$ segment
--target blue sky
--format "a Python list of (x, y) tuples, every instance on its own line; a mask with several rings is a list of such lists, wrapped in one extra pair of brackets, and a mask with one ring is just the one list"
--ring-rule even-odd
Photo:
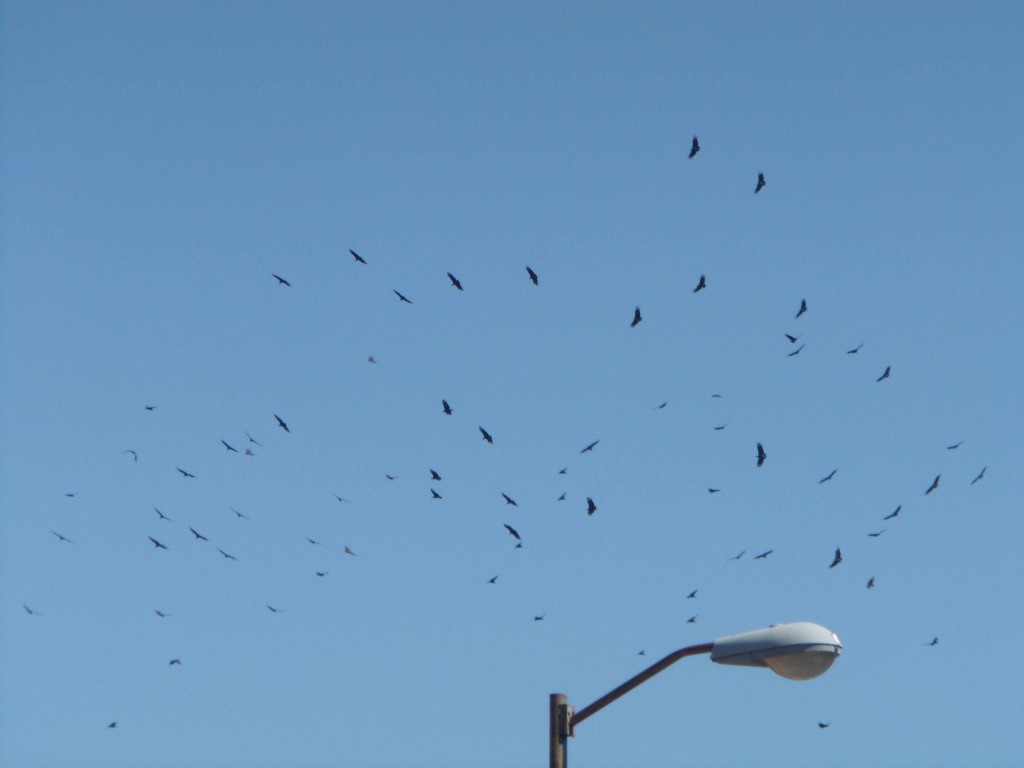
[(688, 658), (582, 725), (569, 750), (579, 765), (1011, 766), (1024, 750), (1019, 727), (1024, 673), (1011, 648), (1024, 627), (1019, 609), (1024, 393), (1021, 7), (1016, 5), (488, 3), (4, 3), (1, 9), (2, 513), (0, 520), (0, 763), (21, 766), (518, 766), (546, 760), (548, 693), (560, 691), (581, 708), (672, 649), (779, 622), (814, 620), (839, 634), (845, 653), (826, 676), (804, 683)]

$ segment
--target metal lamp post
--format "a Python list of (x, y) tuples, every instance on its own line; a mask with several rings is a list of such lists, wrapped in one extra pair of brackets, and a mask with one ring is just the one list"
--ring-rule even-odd
[(549, 768), (567, 768), (568, 738), (574, 735), (575, 727), (601, 709), (682, 658), (688, 656), (709, 653), (713, 662), (730, 665), (768, 667), (781, 676), (797, 680), (811, 679), (825, 672), (839, 655), (842, 647), (838, 637), (826, 628), (806, 621), (772, 626), (768, 628), (720, 638), (713, 642), (685, 647), (670, 654), (633, 677), (578, 712), (569, 704), (565, 693), (550, 694), (549, 725)]

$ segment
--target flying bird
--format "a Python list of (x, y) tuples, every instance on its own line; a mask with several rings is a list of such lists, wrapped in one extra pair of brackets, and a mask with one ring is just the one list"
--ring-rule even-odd
[(254, 444), (262, 448), (262, 444), (257, 441), (246, 431), (244, 431), (250, 443)]
[(117, 728), (118, 724), (117, 725), (117, 721), (112, 721), (107, 727), (108, 729), (112, 729)]
[(757, 444), (757, 467), (761, 467), (766, 459), (766, 453), (761, 443), (759, 441)]
[(430, 469), (430, 473), (432, 481), (441, 481), (442, 479), (440, 475), (434, 470)]
[(442, 399), (442, 403), (443, 411), (445, 415), (452, 415), (452, 410), (447, 400)]
[(567, 473), (567, 467), (560, 469), (558, 473), (558, 474), (562, 475), (566, 475)]
[(63, 535), (55, 531), (51, 531), (51, 533), (58, 538), (59, 541), (70, 543), (75, 543)]
[(825, 729), (829, 727), (831, 723), (830, 722), (826, 723), (827, 722), (818, 722), (818, 727), (821, 729)]
[(347, 546), (348, 545), (344, 546), (344, 554), (352, 556), (356, 556), (354, 552)]
[(831, 480), (835, 475), (838, 469), (833, 469), (829, 474), (818, 481), (819, 484), (821, 484)]
[(536, 287), (538, 284), (538, 276), (531, 267), (527, 266), (526, 269), (528, 273), (530, 279)]
[(891, 371), (891, 366), (887, 366), (883, 373), (876, 379), (876, 383), (880, 382), (885, 379), (889, 378)]
[(691, 624), (696, 623), (697, 617), (697, 615), (693, 615), (688, 619), (686, 623), (690, 623)]
[(871, 577), (868, 581), (866, 585), (867, 590), (868, 589), (872, 589), (875, 585), (875, 577)]
[(761, 191), (766, 184), (763, 172), (759, 172), (756, 186), (754, 190), (755, 194)]
[(788, 357), (793, 357), (799, 354), (806, 345), (802, 343), (802, 345), (793, 351), (787, 354)]
[(518, 506), (517, 502), (510, 497), (504, 493), (500, 493), (506, 502), (507, 505)]
[(238, 450), (225, 441), (226, 440), (221, 439), (220, 441), (224, 446), (227, 451), (232, 452), (239, 452)]
[(982, 469), (976, 477), (972, 480), (970, 484), (973, 485), (984, 478), (985, 473), (987, 469), (987, 466)]
[(182, 474), (183, 478), (195, 478), (195, 475), (177, 466), (177, 471)]
[(592, 452), (594, 448), (600, 441), (599, 439), (594, 441), (580, 451), (580, 455), (587, 452)]
[(225, 559), (230, 560), (237, 561), (237, 558), (231, 555), (223, 550), (218, 548), (217, 552), (218, 551)]
[(319, 577), (325, 577), (330, 572), (315, 571), (315, 575)]
[(692, 292), (696, 293), (706, 288), (706, 279), (704, 274), (701, 274), (697, 285)]
[(698, 139), (696, 135), (693, 135), (691, 147), (688, 158), (693, 159), (694, 157), (700, 150)]
[(180, 659), (173, 659), (169, 662), (169, 666), (175, 666), (175, 665), (179, 666), (183, 665)]
[(630, 327), (635, 327), (640, 323), (642, 319), (639, 306), (638, 305), (635, 309), (633, 318)]
[(431, 488), (430, 491), (433, 499), (442, 499), (442, 497), (436, 490)]
[(746, 550), (742, 550), (738, 555), (728, 558), (727, 560), (737, 560), (741, 559), (744, 554), (745, 554)]
[(366, 265), (367, 263), (363, 257), (362, 257), (352, 249), (349, 249), (349, 253), (352, 255), (356, 262)]
[(149, 539), (154, 545), (156, 547), (154, 548), (167, 550), (169, 548), (154, 538), (150, 536)]
[(351, 503), (351, 501), (336, 494), (331, 494), (338, 502), (345, 503)]
[(835, 550), (834, 558), (832, 562), (829, 566), (829, 568), (833, 568), (842, 562), (843, 559), (841, 553), (840, 548), (837, 547)]
[(795, 318), (799, 318), (803, 314), (807, 312), (808, 308), (807, 304), (806, 299), (802, 299), (801, 303)]
[(209, 541), (206, 537), (197, 532), (193, 527), (189, 527), (190, 531), (194, 536), (197, 540)]
[(536, 615), (532, 618), (535, 622), (544, 620), (546, 614), (542, 614), (540, 615)]
[(386, 480), (393, 481), (399, 478), (397, 477), (399, 476), (390, 475), (392, 474), (385, 473)]
[(896, 509), (891, 513), (883, 518), (883, 520), (888, 520), (896, 518), (899, 514), (903, 506), (898, 505)]
[(933, 491), (937, 489), (938, 485), (939, 485), (940, 475), (936, 475), (935, 479), (933, 480), (931, 484), (925, 492), (925, 496), (929, 494)]
[(926, 643), (926, 645), (931, 646), (935, 646), (939, 643), (938, 638), (936, 635), (929, 643)]
[(725, 429), (728, 424), (729, 423), (727, 423), (713, 427), (715, 431), (721, 431)]
[(566, 498), (566, 493), (563, 492), (559, 497), (557, 500), (558, 501), (564, 501)]
[(880, 537), (885, 530), (886, 529), (884, 529), (874, 532), (870, 532), (867, 534), (869, 537), (876, 538)]
[(367, 362), (371, 364), (376, 364), (377, 362), (374, 356), (370, 355), (367, 359)]
[(588, 516), (591, 516), (597, 511), (597, 507), (591, 497), (587, 497), (587, 512)]
[(697, 595), (698, 591), (699, 590), (693, 590), (692, 592), (687, 595), (687, 599), (695, 599)]
[(273, 414), (280, 428), (289, 433), (291, 432), (284, 420), (276, 414)]
[(170, 614), (167, 614), (155, 608), (154, 612), (157, 616), (161, 618), (165, 618), (171, 616)]
[(663, 409), (667, 406), (668, 402), (669, 401), (663, 401), (662, 403), (654, 407), (654, 409)]
[(478, 428), (481, 433), (484, 440), (490, 444), (493, 444), (493, 438), (482, 426)]
[(285, 279), (276, 274), (272, 273), (274, 278), (278, 281), (278, 283), (286, 286), (291, 287), (291, 283)]
[(138, 455), (136, 451), (131, 449), (123, 450), (121, 454), (131, 454), (135, 463), (139, 462), (138, 461)]
[(774, 549), (770, 549), (754, 557), (754, 559), (766, 559), (769, 555), (773, 553)]
[(519, 533), (513, 527), (506, 523), (503, 524), (505, 528), (513, 538), (517, 541), (521, 541), (521, 537)]
[(720, 492), (721, 488), (716, 488), (710, 487), (707, 489), (709, 494), (712, 494)]
[(144, 409), (151, 412), (153, 411), (158, 407), (154, 405), (147, 405), (143, 407), (146, 408)]
[(497, 574), (490, 579), (488, 581), (489, 584), (495, 584), (498, 578)]
[(785, 337), (789, 340), (791, 344), (795, 344), (799, 337), (791, 335), (792, 334), (784, 333)]
[(233, 508), (230, 508), (231, 510), (236, 516), (238, 518), (249, 520), (252, 519), (250, 518), (244, 514)]
[(308, 537), (304, 537), (306, 541), (312, 545), (321, 545), (321, 542), (312, 538)]
[(960, 441), (954, 444), (947, 446), (947, 450), (956, 450), (959, 446), (963, 444), (963, 440)]
[(398, 297), (401, 302), (412, 304), (410, 300), (398, 291), (393, 289), (393, 291)]
[(266, 606), (272, 613), (276, 613), (283, 612), (283, 610), (281, 609), (277, 609), (270, 605), (271, 604), (266, 604)]
[(32, 609), (26, 604), (22, 603), (23, 609), (30, 615), (44, 615)]
[(448, 272), (447, 275), (451, 282), (453, 286), (457, 288), (460, 292), (464, 290), (462, 285), (460, 281), (450, 272)]
[(863, 343), (860, 344), (854, 348), (850, 349), (846, 351), (846, 354), (854, 354), (858, 353), (863, 346)]

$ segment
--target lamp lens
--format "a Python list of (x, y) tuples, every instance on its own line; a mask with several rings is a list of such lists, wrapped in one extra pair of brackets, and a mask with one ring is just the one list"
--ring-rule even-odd
[(795, 680), (809, 680), (817, 677), (829, 669), (838, 655), (833, 651), (810, 651), (772, 657), (764, 659), (764, 663), (773, 671), (781, 676)]

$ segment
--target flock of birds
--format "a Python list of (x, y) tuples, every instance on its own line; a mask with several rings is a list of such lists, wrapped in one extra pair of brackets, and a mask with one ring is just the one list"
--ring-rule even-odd
[[(245, 443), (218, 438), (221, 448), (227, 453), (254, 456), (256, 450), (264, 446), (244, 429)], [(184, 524), (193, 543), (212, 546), (225, 561), (238, 561), (238, 556), (221, 545), (216, 545), (194, 525)], [(148, 538), (148, 542), (156, 552), (163, 553), (172, 549), (163, 533), (155, 530)], [(755, 468), (762, 468), (771, 459), (763, 442), (757, 442), (751, 460)], [(830, 560), (823, 553), (822, 566), (833, 570), (844, 563), (841, 547), (836, 545)], [(272, 424), (284, 434), (291, 435), (291, 429), (281, 414), (267, 414), (268, 424)], [(502, 528), (512, 539), (516, 548), (523, 548), (523, 537), (514, 525), (505, 521)], [(439, 500), (443, 498), (436, 485), (442, 478), (440, 473), (430, 467), (430, 498)], [(785, 337), (793, 349), (786, 354), (794, 358), (805, 348), (803, 344), (796, 346), (801, 336), (785, 333)], [(157, 525), (175, 525), (175, 520), (153, 505)], [(75, 540), (61, 531), (50, 530), (57, 544), (75, 545)], [(939, 490), (941, 475), (937, 474), (924, 488), (923, 495), (928, 496)], [(195, 480), (197, 475), (184, 466), (175, 466), (176, 471), (185, 482)], [(811, 310), (807, 300), (802, 298), (793, 317), (797, 321)], [(495, 437), (482, 424), (477, 428), (483, 442), (493, 446)], [(533, 286), (540, 286), (540, 277), (533, 267), (525, 266), (526, 276)], [(629, 327), (636, 328), (644, 319), (640, 306), (635, 306)], [(586, 516), (598, 514), (599, 506), (592, 497), (586, 496)], [(456, 412), (446, 398), (440, 401), (440, 413), (450, 418)], [(465, 290), (461, 280), (451, 272), (445, 272), (452, 287), (461, 292)], [(369, 266), (369, 261), (356, 251), (349, 249), (353, 262), (361, 267)], [(887, 365), (873, 381), (880, 384), (892, 376), (892, 365)], [(708, 289), (706, 274), (701, 274), (692, 292), (696, 294)], [(277, 285), (286, 288), (292, 288), (292, 283), (281, 274), (271, 273)], [(601, 440), (593, 440), (579, 450), (580, 455), (591, 453), (599, 446)], [(516, 508), (520, 504), (510, 495), (502, 490), (500, 494), (507, 507)], [(688, 159), (694, 159), (701, 149), (698, 138), (694, 135)], [(413, 300), (397, 289), (392, 289), (400, 304), (413, 305)], [(760, 193), (766, 186), (765, 175), (758, 172), (754, 194)], [(768, 548), (752, 556), (751, 560), (766, 560), (776, 551)], [(898, 517), (903, 504), (881, 518), (883, 522), (892, 522)], [(284, 608), (267, 602), (264, 610), (275, 615), (286, 612)], [(45, 616), (27, 603), (22, 603), (25, 614), (34, 617)], [(171, 618), (173, 614), (156, 607), (152, 613), (160, 620)], [(133, 448), (121, 451), (135, 463), (139, 462), (139, 452)], [(832, 481), (839, 470), (835, 468), (817, 481), (822, 484)], [(238, 521), (252, 521), (251, 517), (236, 509), (230, 508)], [(984, 478), (987, 467), (983, 467), (969, 483), (973, 486)], [(316, 578), (326, 578), (331, 571), (319, 568), (312, 572)], [(847, 355), (857, 355), (865, 345), (859, 344), (846, 350)], [(176, 657), (167, 661), (170, 667), (183, 667), (182, 659)], [(341, 551), (346, 556), (355, 558), (356, 552), (346, 544)], [(312, 536), (306, 536), (305, 541), (312, 546), (320, 546), (321, 542)], [(885, 532), (884, 528), (866, 533), (869, 537), (878, 538)], [(865, 585), (870, 590), (876, 586), (876, 576), (870, 576)], [(748, 551), (744, 550), (726, 560), (736, 561), (744, 557)], [(499, 575), (484, 580), (487, 585), (497, 586)], [(340, 503), (351, 503), (349, 499), (337, 494), (331, 494)], [(699, 590), (695, 589), (685, 596), (689, 600), (697, 599)], [(946, 446), (948, 451), (954, 451), (962, 445), (962, 441)], [(534, 622), (544, 621), (547, 613), (533, 615)], [(153, 413), (159, 406), (150, 404), (144, 406), (146, 412)], [(721, 487), (707, 487), (707, 493), (714, 494), (721, 492)], [(832, 722), (818, 722), (819, 729), (829, 728)], [(387, 481), (398, 480), (397, 475), (385, 474)], [(111, 729), (119, 727), (115, 719), (106, 726)], [(938, 637), (934, 637), (926, 646), (938, 645)], [(713, 427), (718, 431), (726, 429), (727, 423)], [(697, 622), (697, 614), (686, 620), (691, 624)], [(661, 410), (667, 406), (666, 401), (654, 407)], [(367, 360), (371, 365), (377, 362), (371, 355)], [(567, 495), (563, 492), (558, 501), (565, 501)], [(568, 468), (562, 468), (558, 474), (566, 474)], [(76, 494), (66, 493), (67, 498), (75, 498)], [(640, 650), (638, 655), (646, 655), (645, 650)]]

